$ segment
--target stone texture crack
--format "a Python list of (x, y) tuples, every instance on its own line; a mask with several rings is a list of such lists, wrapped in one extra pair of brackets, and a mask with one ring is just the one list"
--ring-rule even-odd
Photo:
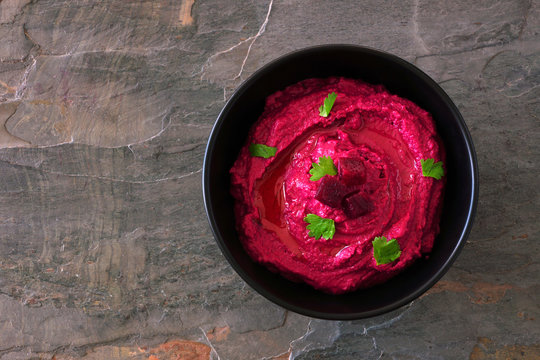
[(21, 100), (24, 96), (27, 87), (27, 83), (28, 79), (30, 73), (36, 69), (37, 60), (32, 55), (31, 58), (32, 63), (28, 66), (23, 75), (19, 85), (15, 93), (15, 97), (13, 101), (17, 101)]
[(241, 75), (243, 71), (248, 58), (251, 51), (251, 49), (255, 41), (263, 34), (266, 29), (267, 24), (269, 20), (270, 14), (272, 9), (273, 1), (275, 0), (270, 0), (268, 7), (268, 10), (264, 21), (259, 29), (259, 31), (253, 36), (246, 40), (250, 42), (245, 56), (242, 62), (240, 69), (238, 73), (232, 80), (236, 80), (236, 79), (240, 78)]
[(246, 53), (243, 59), (238, 72), (234, 77), (227, 79), (228, 81), (232, 81), (236, 80), (240, 78), (254, 43), (265, 31), (268, 23), (274, 0), (270, 0), (265, 18), (260, 27), (257, 33), (247, 38), (242, 40), (236, 44), (224, 50), (218, 52), (209, 57), (207, 61), (203, 65), (199, 71), (192, 76), (200, 75), (200, 79), (204, 80), (206, 75), (205, 71), (212, 63), (216, 59), (220, 56), (224, 55), (231, 52), (244, 44), (249, 44), (247, 48)]
[(206, 333), (203, 328), (199, 328), (202, 333), (205, 340), (205, 342), (211, 349), (211, 359), (209, 360), (221, 360), (221, 359), (218, 353), (212, 343), (209, 339)]

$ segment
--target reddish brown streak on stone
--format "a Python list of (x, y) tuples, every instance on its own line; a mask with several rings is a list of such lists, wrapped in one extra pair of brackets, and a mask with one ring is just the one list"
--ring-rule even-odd
[(211, 350), (210, 347), (205, 344), (193, 341), (181, 340), (172, 340), (151, 349), (149, 359), (160, 360), (205, 360), (209, 359)]
[(524, 233), (526, 234), (516, 235), (518, 236), (512, 236), (513, 241), (514, 240), (519, 239), (524, 239), (528, 238), (528, 234)]
[(514, 288), (514, 286), (508, 284), (496, 285), (497, 284), (481, 283), (479, 282), (474, 285), (472, 290), (474, 295), (471, 301), (477, 304), (487, 304), (496, 303), (502, 299), (506, 293), (507, 290)]
[(181, 6), (179, 16), (179, 20), (181, 24), (181, 25), (185, 26), (190, 25), (193, 23), (193, 18), (191, 14), (192, 8), (194, 1), (195, 0), (183, 0)]
[(4, 87), (6, 89), (7, 93), (16, 93), (16, 87), (14, 87), (10, 86), (4, 82), (0, 80), (0, 86)]
[[(124, 359), (141, 360), (145, 359), (152, 360), (208, 360), (210, 357), (211, 348), (205, 344), (199, 342), (186, 340), (171, 340), (149, 349), (147, 346), (103, 346), (94, 348), (81, 358), (86, 360), (103, 359), (115, 360), (116, 359)], [(72, 360), (76, 359), (70, 355), (64, 354), (56, 354), (52, 356), (51, 360)]]
[(279, 355), (275, 357), (270, 358), (273, 360), (288, 360), (290, 358), (291, 352), (290, 350), (289, 352)]
[(443, 280), (436, 284), (432, 289), (427, 292), (424, 296), (446, 291), (460, 293), (467, 293), (469, 296), (472, 303), (481, 305), (497, 303), (503, 298), (507, 290), (515, 288), (514, 286), (507, 284), (494, 284), (482, 282), (477, 282), (471, 285), (466, 285), (460, 282), (446, 281)]
[(528, 345), (513, 345), (499, 346), (490, 339), (485, 337), (479, 337), (469, 357), (470, 360), (494, 360), (513, 359), (536, 360), (540, 359), (540, 344)]
[(227, 339), (227, 338), (230, 333), (230, 329), (229, 325), (224, 327), (217, 327), (213, 329), (206, 334), (209, 340), (213, 340), (219, 342)]
[(517, 317), (523, 320), (532, 321), (536, 319), (525, 312), (520, 311), (520, 312), (517, 313)]

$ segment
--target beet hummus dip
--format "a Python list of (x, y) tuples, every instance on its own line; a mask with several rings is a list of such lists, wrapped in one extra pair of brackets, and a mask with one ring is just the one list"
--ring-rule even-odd
[[(439, 229), (444, 179), (423, 176), (421, 159), (444, 161), (445, 154), (431, 115), (410, 101), (391, 94), (382, 86), (371, 85), (361, 81), (336, 77), (325, 79), (307, 79), (269, 96), (263, 113), (249, 133), (247, 140), (231, 170), (231, 192), (235, 200), (236, 227), (247, 253), (256, 261), (291, 280), (306, 283), (322, 291), (337, 294), (372, 286), (387, 280), (430, 252)], [(383, 236), (388, 240), (396, 239), (401, 253), (396, 260), (379, 265), (374, 257), (374, 238)], [(335, 234), (330, 239), (311, 237), (306, 220), (307, 214), (314, 214), (321, 218), (334, 220)], [(331, 158), (337, 172), (312, 181), (310, 171), (322, 157)], [(263, 144), (276, 149), (275, 155), (266, 158), (253, 155), (250, 151), (251, 144)], [(327, 117), (321, 116), (319, 108), (329, 94), (334, 92), (337, 97)]]

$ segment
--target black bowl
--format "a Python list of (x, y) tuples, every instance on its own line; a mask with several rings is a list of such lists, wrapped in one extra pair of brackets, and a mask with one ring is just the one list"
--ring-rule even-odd
[[(206, 150), (203, 174), (203, 191), (206, 210), (212, 231), (224, 255), (238, 274), (254, 289), (271, 301), (297, 313), (319, 318), (339, 320), (356, 319), (378, 315), (393, 310), (410, 302), (421, 295), (437, 282), (449, 268), (464, 245), (471, 228), (476, 207), (478, 192), (478, 173), (476, 156), (471, 138), (464, 121), (458, 110), (446, 93), (427, 75), (411, 64), (393, 55), (367, 48), (350, 45), (325, 45), (300, 50), (284, 56), (266, 65), (256, 72), (236, 90), (219, 115), (211, 133)], [(420, 259), (404, 271), (387, 282), (371, 288), (340, 295), (331, 295), (314, 289), (307, 285), (292, 282), (254, 262), (244, 250), (236, 231), (232, 197), (229, 192), (230, 184), (229, 170), (246, 140), (248, 131), (261, 115), (267, 96), (290, 85), (309, 78), (322, 78), (332, 76), (341, 76), (360, 79), (373, 84), (383, 84), (390, 92), (409, 99), (432, 114), (439, 134), (443, 141), (447, 152), (446, 168), (447, 172), (445, 195), (439, 234), (436, 239), (434, 247), (428, 259)]]

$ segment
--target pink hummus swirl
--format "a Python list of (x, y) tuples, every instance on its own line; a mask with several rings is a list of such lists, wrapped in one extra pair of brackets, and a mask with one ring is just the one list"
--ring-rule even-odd
[[(231, 170), (231, 192), (235, 200), (236, 226), (241, 240), (248, 254), (256, 261), (294, 281), (303, 282), (323, 291), (338, 294), (372, 286), (385, 281), (431, 251), (435, 237), (438, 233), (444, 181), (422, 176), (421, 159), (444, 161), (444, 151), (430, 114), (410, 101), (391, 94), (383, 87), (345, 78), (308, 79), (267, 97), (264, 112), (250, 131), (247, 140)], [(309, 170), (323, 156), (331, 157), (338, 168), (347, 162), (357, 164), (363, 169), (362, 178), (346, 184), (347, 191), (362, 199), (363, 211), (353, 213), (340, 206), (330, 206), (316, 199), (318, 190), (323, 180), (311, 181)], [(374, 258), (372, 240), (379, 236), (397, 240), (401, 250), (400, 258), (390, 263), (378, 266)], [(335, 220), (336, 233), (330, 240), (309, 236), (304, 219), (308, 213)], [(276, 155), (268, 159), (250, 156), (249, 144), (263, 144), (277, 148)], [(330, 92), (336, 92), (337, 98), (328, 117), (319, 116), (319, 107)], [(332, 181), (338, 181), (339, 174)]]

